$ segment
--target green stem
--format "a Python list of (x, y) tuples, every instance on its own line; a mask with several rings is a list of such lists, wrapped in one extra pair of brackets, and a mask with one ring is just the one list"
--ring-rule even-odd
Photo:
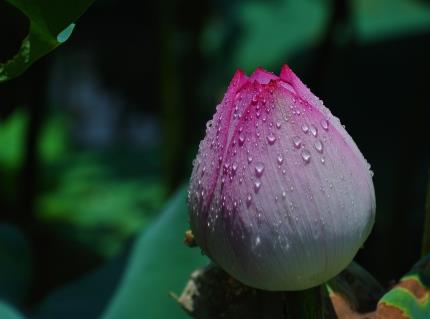
[(422, 256), (427, 256), (430, 252), (430, 174), (429, 176), (426, 199), (425, 208), (424, 227), (424, 231), (422, 245), (422, 250), (421, 252)]

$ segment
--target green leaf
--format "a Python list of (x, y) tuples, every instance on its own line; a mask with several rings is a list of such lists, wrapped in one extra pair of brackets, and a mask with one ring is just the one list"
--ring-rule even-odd
[[(11, 225), (4, 224), (0, 224), (0, 299), (16, 305), (17, 304), (22, 304), (26, 298), (29, 291), (29, 287), (31, 283), (31, 256), (29, 244), (23, 234)], [(4, 317), (0, 315), (0, 319)]]
[(23, 159), (25, 136), (25, 131), (28, 121), (28, 114), (19, 108), (5, 120), (0, 122), (0, 164), (4, 169), (11, 170), (15, 170), (20, 167)]
[(108, 303), (119, 283), (127, 262), (128, 253), (124, 253), (111, 260), (96, 270), (89, 273), (79, 279), (56, 290), (46, 298), (43, 301), (32, 318), (37, 319), (77, 319), (88, 319), (99, 318), (104, 309), (107, 307)]
[[(45, 165), (47, 179), (54, 175), (55, 181), (50, 183), (56, 187), (45, 190), (37, 200), (37, 217), (45, 223), (50, 223), (59, 234), (79, 243), (102, 256), (109, 257), (116, 255), (120, 250), (125, 242), (140, 231), (152, 221), (156, 212), (161, 211), (166, 195), (166, 188), (157, 178), (149, 178), (135, 168), (133, 176), (127, 176), (121, 166), (117, 163), (106, 162), (107, 155), (97, 154), (93, 152), (77, 154), (68, 152), (66, 162), (62, 161), (57, 174), (53, 174), (53, 166), (48, 160)], [(121, 174), (114, 173), (117, 168)], [(50, 134), (54, 138), (59, 134)], [(121, 155), (127, 158), (123, 151)], [(129, 168), (135, 164), (129, 163)], [(53, 145), (57, 144), (54, 139)], [(140, 159), (143, 154), (139, 154)]]
[(284, 63), (295, 54), (308, 47), (314, 44), (323, 34), (329, 14), (328, 6), (323, 1), (301, 0), (290, 0), (288, 1), (254, 1), (244, 2), (240, 5), (237, 18), (242, 29), (247, 31), (238, 39), (237, 48), (238, 48), (232, 57), (232, 65), (242, 68), (249, 73), (258, 66), (269, 66), (275, 63), (280, 64)]
[[(419, 319), (428, 319), (430, 312), (430, 254), (420, 260), (412, 269), (409, 273), (404, 276), (395, 287), (394, 287), (382, 297), (378, 304), (378, 312), (383, 307), (385, 313), (394, 319), (398, 318)], [(402, 316), (398, 316), (400, 312)]]
[(150, 228), (139, 236), (122, 282), (103, 318), (107, 319), (176, 318), (187, 318), (187, 316), (173, 299), (169, 296), (169, 292), (180, 292), (194, 269), (207, 263), (207, 259), (201, 255), (197, 249), (190, 249), (183, 244), (184, 231), (188, 228), (186, 198), (186, 189), (181, 189), (170, 202), (165, 210)]
[[(58, 318), (67, 319), (88, 319), (99, 318), (104, 308), (106, 318), (119, 318), (123, 319), (144, 318), (187, 318), (186, 314), (169, 295), (169, 292), (180, 292), (186, 283), (191, 272), (197, 268), (207, 263), (207, 259), (201, 255), (198, 249), (192, 249), (185, 246), (182, 241), (184, 233), (188, 226), (187, 219), (187, 209), (185, 201), (186, 193), (182, 188), (167, 205), (155, 222), (143, 230), (133, 245), (133, 250), (128, 256), (125, 254), (108, 262), (99, 269), (68, 285), (56, 291), (43, 301), (35, 316), (36, 319), (54, 319)], [(106, 307), (113, 294), (112, 304)]]
[(0, 301), (0, 318), (3, 319), (24, 319), (24, 317), (22, 316), (14, 309), (7, 304), (3, 302)]
[(0, 82), (14, 78), (24, 72), (31, 64), (63, 43), (70, 37), (74, 27), (74, 23), (86, 10), (94, 0), (78, 0), (70, 1), (48, 0), (6, 0), (26, 15), (30, 22), (30, 29), (28, 34), (23, 41), (19, 50), (13, 58), (0, 64)]
[(375, 41), (389, 37), (403, 36), (409, 34), (424, 32), (430, 30), (430, 11), (427, 5), (418, 1), (400, 0), (381, 0), (377, 1), (371, 0), (354, 0), (352, 3), (355, 15), (355, 24), (359, 38), (364, 42), (369, 41)]

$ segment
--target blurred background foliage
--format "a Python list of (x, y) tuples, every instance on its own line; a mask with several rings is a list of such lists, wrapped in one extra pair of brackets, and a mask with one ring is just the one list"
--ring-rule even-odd
[[(0, 5), (0, 81), (15, 77), (35, 62), (21, 77), (0, 84), (0, 300), (0, 318), (20, 318), (20, 312), (31, 318), (95, 318), (104, 313), (105, 318), (179, 318), (185, 316), (168, 295), (169, 291), (178, 293), (192, 270), (207, 261), (197, 251), (187, 250), (182, 244), (182, 235), (187, 227), (187, 212), (183, 185), (188, 181), (192, 162), (205, 127), (237, 67), (251, 73), (258, 65), (276, 72), (286, 62), (343, 122), (373, 168), (377, 199), (377, 217), (375, 229), (356, 259), (385, 285), (403, 275), (419, 257), (424, 211), (424, 199), (430, 153), (428, 145), (429, 134), (430, 2), (425, 0), (239, 0), (124, 2), (117, 0), (97, 1), (78, 19), (92, 1), (2, 1)], [(5, 67), (17, 53), (21, 54), (12, 71), (5, 73)], [(36, 62), (37, 58), (64, 43), (59, 48)], [(31, 16), (35, 5), (42, 14)], [(22, 51), (29, 42), (33, 51)]]

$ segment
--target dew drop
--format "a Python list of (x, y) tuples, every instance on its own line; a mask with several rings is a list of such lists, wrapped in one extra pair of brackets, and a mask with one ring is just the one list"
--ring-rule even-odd
[(322, 119), (320, 123), (322, 128), (325, 130), (328, 130), (329, 124), (327, 120), (326, 119)]
[(237, 164), (235, 163), (233, 163), (232, 168), (232, 172), (235, 173), (236, 173), (237, 169)]
[(278, 165), (282, 165), (283, 161), (283, 157), (282, 154), (279, 154), (277, 158), (277, 161)]
[(255, 95), (254, 95), (251, 101), (251, 102), (253, 105), (257, 104), (258, 100), (257, 96)]
[(315, 141), (314, 146), (316, 150), (320, 153), (324, 152), (323, 151), (323, 145), (322, 143), (319, 139)]
[(264, 171), (265, 166), (264, 165), (263, 163), (259, 162), (257, 163), (256, 164), (255, 169), (255, 173), (257, 177), (261, 177)]
[(251, 203), (252, 199), (252, 197), (250, 193), (249, 192), (246, 198), (246, 203), (247, 207), (249, 207)]
[(281, 128), (281, 122), (278, 121), (276, 124), (276, 128), (279, 129)]
[(269, 145), (273, 145), (275, 143), (276, 139), (276, 137), (271, 133), (267, 136), (267, 140), (269, 144)]
[(212, 126), (213, 122), (212, 124), (212, 120), (210, 120), (206, 123), (206, 127), (208, 131)]
[(310, 130), (311, 134), (315, 137), (318, 135), (318, 131), (316, 127), (314, 125), (310, 125)]
[(254, 159), (250, 156), (249, 155), (247, 159), (248, 163), (251, 163), (253, 160)]
[(245, 137), (241, 134), (239, 136), (238, 142), (239, 140), (239, 146), (242, 146), (243, 145), (245, 141)]
[(258, 193), (259, 189), (260, 191), (261, 185), (261, 181), (257, 180), (254, 185), (254, 189), (255, 193)]
[(295, 136), (293, 138), (293, 143), (295, 148), (299, 149), (301, 147), (302, 143), (301, 139), (299, 138), (301, 137)]
[(303, 150), (301, 154), (301, 156), (303, 160), (305, 163), (309, 163), (310, 161), (311, 154), (310, 153), (308, 150)]
[(310, 128), (306, 125), (308, 124), (302, 124), (301, 129), (302, 127), (302, 131), (306, 134), (308, 133), (309, 129)]
[(325, 164), (325, 158), (323, 157), (321, 157), (321, 163), (324, 164)]

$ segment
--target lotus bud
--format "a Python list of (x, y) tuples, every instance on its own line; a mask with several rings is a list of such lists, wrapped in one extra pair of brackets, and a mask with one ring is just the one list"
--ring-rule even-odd
[(266, 290), (301, 290), (319, 285), (335, 276), (349, 264), (370, 233), (375, 218), (375, 196), (370, 167), (353, 141), (339, 121), (285, 64), (279, 77), (260, 68), (249, 77), (239, 70), (234, 76), (222, 101), (217, 107), (214, 117), (207, 124), (206, 135), (200, 144), (198, 154), (195, 160), (188, 193), (190, 226), (197, 243), (205, 254), (232, 276), (247, 285)]

